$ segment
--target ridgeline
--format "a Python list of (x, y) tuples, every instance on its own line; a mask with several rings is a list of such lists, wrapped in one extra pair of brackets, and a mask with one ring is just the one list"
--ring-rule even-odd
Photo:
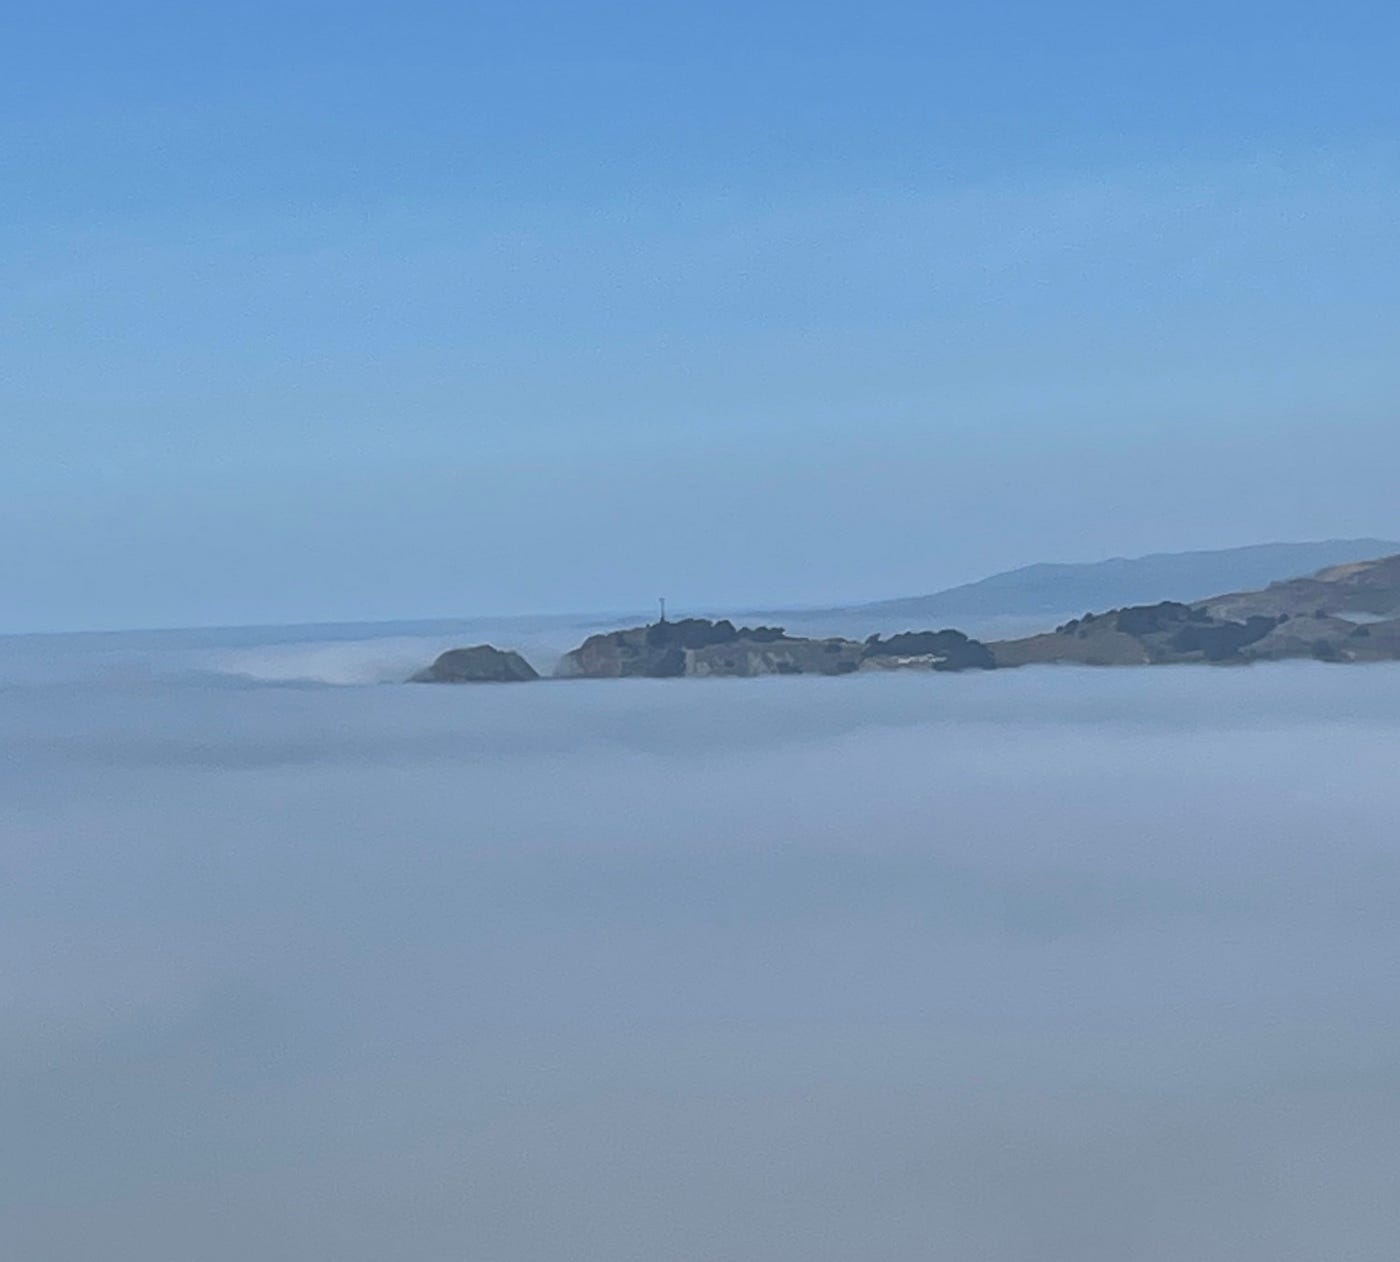
[[(1169, 601), (1087, 613), (1041, 635), (984, 643), (953, 629), (908, 632), (864, 639), (793, 637), (779, 626), (735, 626), (732, 621), (694, 618), (653, 623), (594, 635), (561, 659), (553, 674), (556, 679), (751, 677), (766, 675), (844, 675), (869, 671), (911, 670), (937, 672), (998, 669), (1055, 663), (1106, 666), (1194, 663), (1235, 664), (1305, 658), (1336, 662), (1400, 661), (1400, 555), (1330, 567), (1310, 576), (1279, 581), (1259, 590), (1232, 593), (1189, 603)], [(447, 652), (412, 678), (418, 682), (492, 682), (532, 680), (539, 676), (520, 654), (481, 645)]]

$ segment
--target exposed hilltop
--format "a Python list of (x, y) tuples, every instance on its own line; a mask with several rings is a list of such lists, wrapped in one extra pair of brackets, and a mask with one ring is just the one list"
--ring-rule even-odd
[(1290, 616), (1319, 612), (1346, 619), (1363, 622), (1400, 617), (1400, 554), (1373, 560), (1333, 566), (1310, 576), (1274, 582), (1262, 590), (1237, 592), (1203, 601), (1202, 606), (1215, 616), (1237, 618), (1255, 615)]
[(1312, 576), (1276, 582), (1259, 591), (1234, 593), (1188, 604), (1173, 602), (1123, 608), (1071, 620), (1053, 632), (989, 645), (1000, 667), (1063, 661), (1091, 665), (1158, 664), (1177, 662), (1246, 662), (1310, 657), (1332, 661), (1400, 660), (1400, 555), (1396, 556), (1332, 567)]

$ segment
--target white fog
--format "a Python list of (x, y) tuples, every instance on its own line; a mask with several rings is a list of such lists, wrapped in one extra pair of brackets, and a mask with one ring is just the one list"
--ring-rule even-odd
[(240, 668), (247, 646), (204, 636), (0, 642), (0, 803), (6, 1132), (1, 1192), (6, 1257), (74, 1262), (423, 1262), (865, 1260), (1272, 1262), (1388, 1258), (1400, 1233), (1400, 1007), (1394, 1000), (1400, 949), (1400, 668), (1305, 664), (1136, 671), (1047, 668), (954, 676), (585, 682), (470, 688), (279, 684), (276, 662), (309, 650), (263, 646), (262, 683)]

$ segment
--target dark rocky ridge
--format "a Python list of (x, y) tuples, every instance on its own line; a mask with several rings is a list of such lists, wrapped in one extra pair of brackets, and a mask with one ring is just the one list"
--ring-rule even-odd
[(633, 677), (658, 678), (723, 675), (741, 676), (774, 673), (847, 674), (858, 666), (861, 645), (837, 639), (819, 641), (790, 638), (780, 627), (737, 628), (728, 620), (693, 619), (662, 622), (595, 635), (561, 659), (554, 673), (557, 678), (610, 678)]
[(947, 629), (939, 631), (907, 632), (893, 635), (886, 639), (876, 635), (866, 639), (862, 667), (869, 669), (888, 669), (922, 665), (937, 671), (954, 671), (968, 669), (993, 669), (996, 665), (995, 657), (988, 646), (956, 630)]
[(479, 683), (526, 682), (538, 679), (539, 675), (526, 659), (518, 653), (483, 644), (469, 647), (453, 649), (443, 653), (428, 667), (412, 676), (410, 682), (443, 683)]
[(963, 669), (972, 667), (991, 668), (995, 663), (986, 647), (956, 631), (910, 633), (883, 640), (876, 635), (863, 643), (838, 637), (815, 639), (789, 636), (781, 627), (736, 627), (728, 620), (689, 619), (678, 622), (663, 622), (596, 635), (562, 658), (554, 674), (559, 678), (679, 677), (749, 677), (768, 674), (842, 675), (865, 669)]

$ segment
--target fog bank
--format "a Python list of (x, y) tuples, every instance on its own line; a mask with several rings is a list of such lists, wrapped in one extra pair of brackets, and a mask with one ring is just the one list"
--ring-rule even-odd
[(576, 683), (511, 688), (219, 687), (146, 675), (9, 683), (0, 716), (5, 1117), (0, 1217), (8, 1256), (102, 1262), (596, 1259), (600, 1262), (967, 1259), (994, 1262), (1389, 1260), (1400, 1231), (1400, 1013), (1393, 996), (1400, 937), (1400, 669), (1296, 664), (1249, 669), (1031, 670), (974, 676)]

